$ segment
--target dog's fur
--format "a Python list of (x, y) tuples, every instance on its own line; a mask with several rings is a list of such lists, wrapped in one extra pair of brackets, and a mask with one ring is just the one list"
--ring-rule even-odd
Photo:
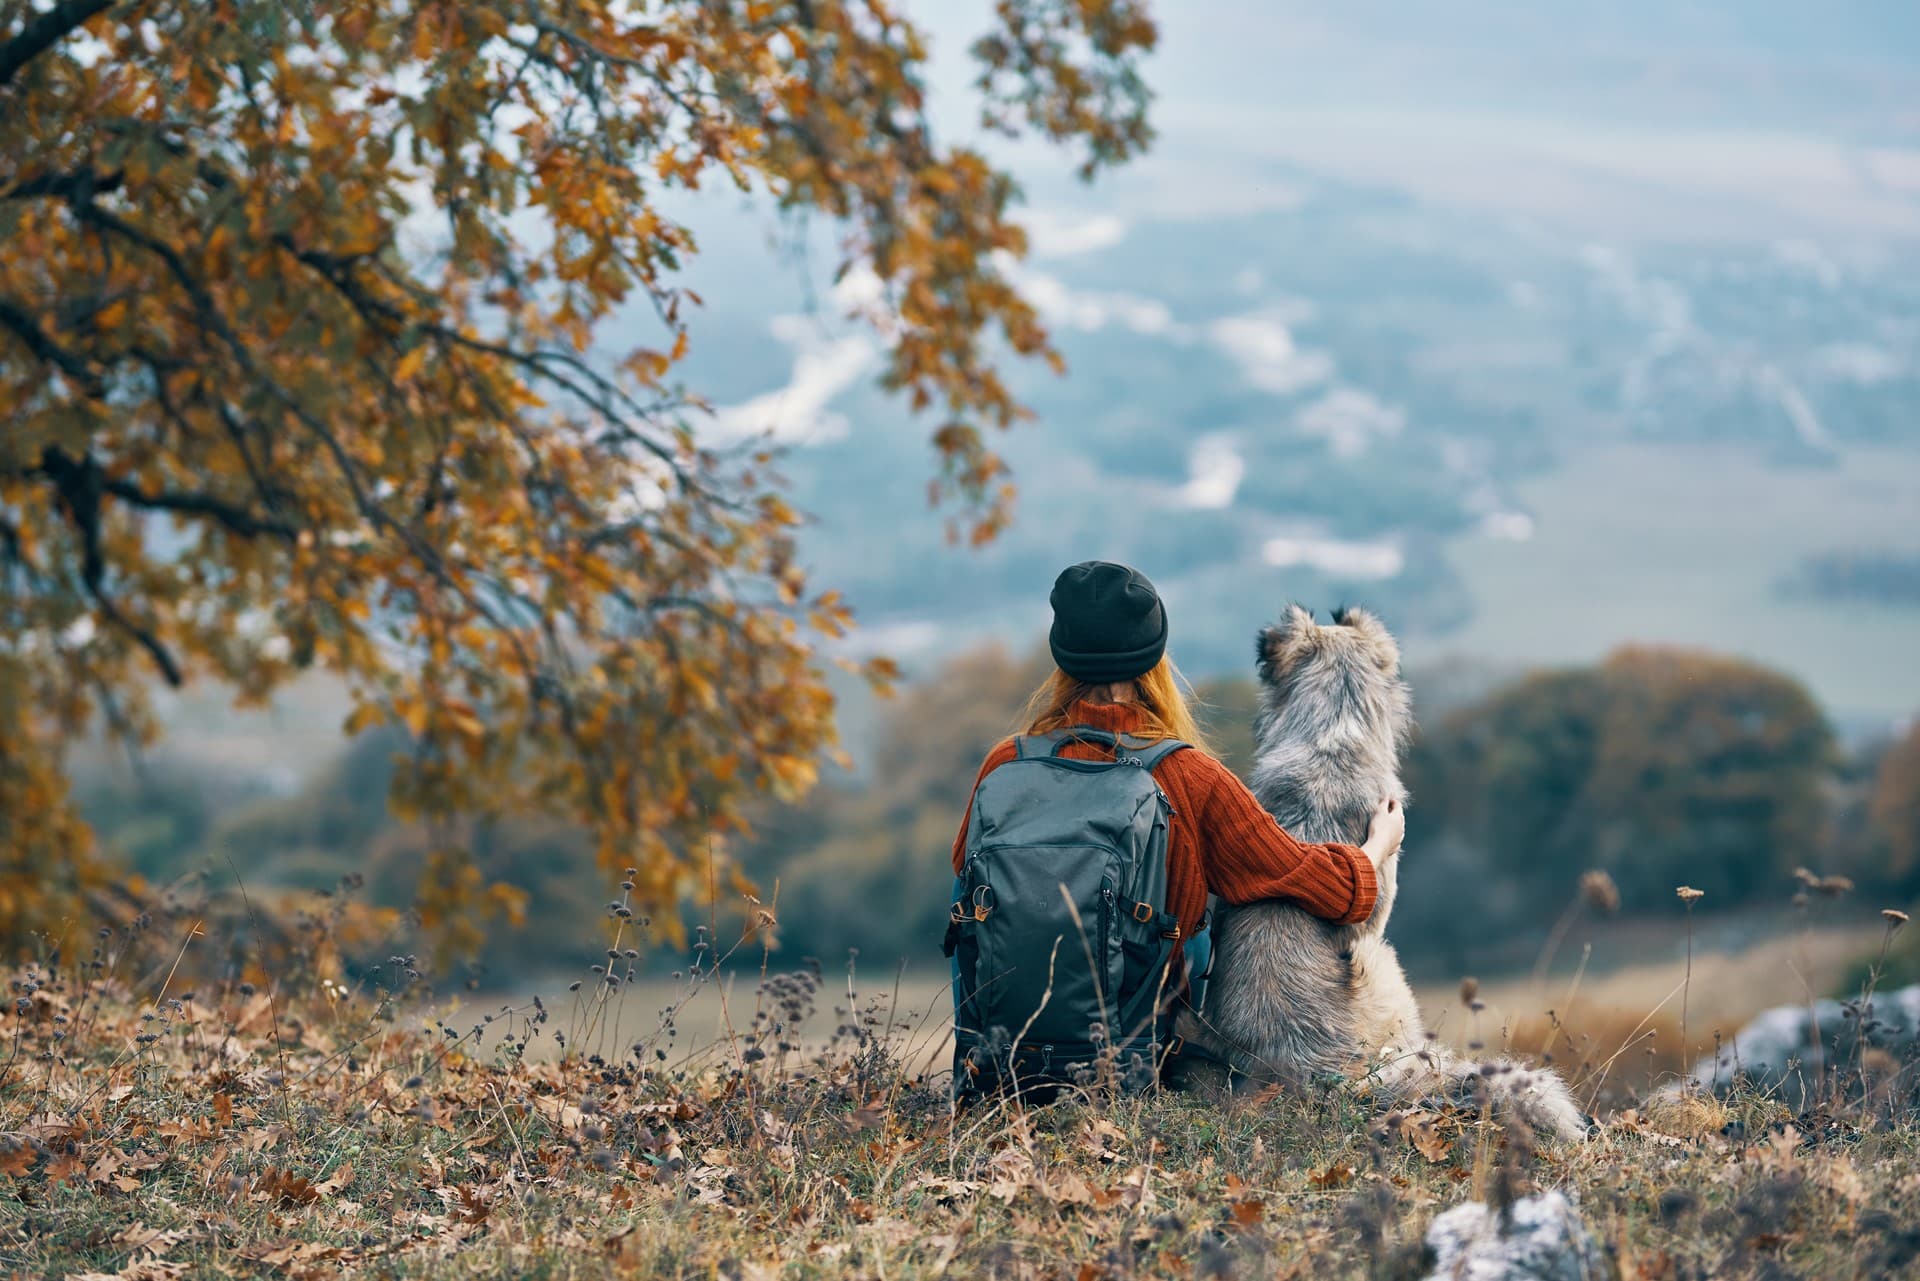
[[(1178, 1031), (1189, 1042), (1249, 1082), (1303, 1085), (1328, 1076), (1362, 1075), (1396, 1103), (1438, 1098), (1469, 1104), (1487, 1089), (1496, 1112), (1558, 1137), (1584, 1136), (1589, 1125), (1558, 1075), (1503, 1060), (1485, 1064), (1458, 1059), (1429, 1037), (1396, 953), (1383, 934), (1397, 891), (1397, 854), (1377, 868), (1379, 889), (1373, 915), (1361, 925), (1337, 926), (1279, 900), (1220, 909), (1216, 924), (1216, 957), (1203, 1012), (1183, 1014)], [(1256, 759), (1250, 781), (1255, 794), (1287, 831), (1301, 841), (1362, 844), (1379, 800), (1407, 801), (1398, 766), (1412, 722), (1396, 641), (1376, 617), (1360, 609), (1342, 609), (1324, 628), (1301, 606), (1290, 605), (1281, 621), (1260, 633), (1257, 652), (1263, 704), (1255, 725)], [(1210, 1075), (1202, 1068), (1188, 1073), (1190, 1082)]]

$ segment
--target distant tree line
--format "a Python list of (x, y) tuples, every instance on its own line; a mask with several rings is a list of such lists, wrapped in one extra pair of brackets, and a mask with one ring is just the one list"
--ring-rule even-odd
[[(1843, 750), (1811, 696), (1793, 679), (1745, 661), (1696, 652), (1631, 647), (1593, 666), (1542, 671), (1506, 681), (1442, 668), (1412, 675), (1421, 725), (1405, 767), (1414, 802), (1391, 936), (1414, 968), (1438, 974), (1527, 963), (1590, 869), (1608, 873), (1625, 912), (1670, 911), (1677, 884), (1704, 889), (1710, 910), (1788, 899), (1797, 866), (1849, 877), (1894, 904), (1920, 893), (1920, 725), (1896, 741)], [(857, 947), (863, 969), (889, 972), (903, 956), (917, 972), (937, 971), (950, 874), (947, 855), (980, 758), (1013, 728), (1017, 708), (1045, 671), (1042, 659), (990, 648), (957, 657), (886, 704), (863, 773), (821, 786), (804, 804), (763, 806), (740, 860), (780, 922), (774, 936), (780, 958), (838, 965)], [(347, 871), (363, 874), (371, 901), (404, 906), (431, 834), (392, 818), (384, 803), (401, 737), (367, 737), (297, 795), (216, 808), (199, 799), (192, 779), (159, 778), (143, 793), (96, 791), (86, 809), (108, 848), (154, 883), (200, 868), (224, 877), (228, 858), (262, 889), (325, 889)], [(589, 950), (612, 887), (585, 831), (549, 819), (479, 824), (465, 835), (479, 873), (527, 892), (527, 929), (494, 931), (482, 958), (496, 981), (579, 959), (555, 953), (556, 938)], [(1248, 679), (1204, 683), (1197, 692), (1215, 750), (1243, 775), (1250, 763), (1257, 690)], [(739, 896), (721, 882), (722, 913)]]
[(1785, 595), (1839, 602), (1861, 602), (1897, 607), (1920, 606), (1920, 556), (1881, 550), (1831, 552), (1808, 559), (1779, 583), (1780, 589)]
[[(1466, 694), (1445, 672), (1412, 677), (1423, 721), (1405, 765), (1413, 802), (1392, 937), (1412, 964), (1433, 972), (1527, 960), (1592, 869), (1608, 873), (1624, 912), (1668, 910), (1679, 884), (1703, 889), (1714, 909), (1789, 900), (1798, 866), (1850, 879), (1902, 902), (1920, 890), (1920, 726), (1898, 742), (1843, 751), (1818, 705), (1796, 680), (1751, 662), (1695, 651), (1639, 647), (1620, 650), (1597, 665), (1538, 672)], [(853, 945), (888, 967), (903, 955), (920, 967), (936, 964), (949, 871), (946, 857), (978, 760), (1010, 726), (1021, 699), (1045, 668), (991, 649), (964, 657), (906, 692), (890, 707), (871, 778), (861, 787), (828, 788), (803, 810), (784, 811), (766, 823), (746, 864), (764, 886), (778, 878), (782, 949), (831, 960)], [(1243, 775), (1250, 761), (1257, 691), (1250, 680), (1205, 683), (1197, 690), (1216, 750)], [(1447, 707), (1421, 695), (1431, 685), (1454, 698)], [(1519, 944), (1505, 954), (1487, 946), (1494, 937)]]

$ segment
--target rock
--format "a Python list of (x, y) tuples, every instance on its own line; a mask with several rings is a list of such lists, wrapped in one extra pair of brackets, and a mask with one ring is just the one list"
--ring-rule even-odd
[(1484, 1203), (1467, 1202), (1443, 1212), (1431, 1224), (1425, 1241), (1435, 1260), (1426, 1281), (1595, 1281), (1608, 1275), (1602, 1250), (1585, 1227), (1571, 1201), (1560, 1191), (1551, 1191), (1516, 1199), (1505, 1219)]
[(1777, 1007), (1759, 1014), (1716, 1054), (1699, 1059), (1686, 1084), (1697, 1090), (1723, 1093), (1738, 1080), (1778, 1093), (1790, 1106), (1802, 1106), (1810, 1087), (1821, 1079), (1824, 1069), (1840, 1069), (1839, 1085), (1856, 1094), (1866, 1079), (1896, 1075), (1907, 1083), (1903, 1102), (1910, 1103), (1920, 1076), (1909, 1068), (1920, 1056), (1920, 984), (1874, 995), (1870, 1002), (1825, 1000), (1815, 1001), (1811, 1020), (1807, 1004)]

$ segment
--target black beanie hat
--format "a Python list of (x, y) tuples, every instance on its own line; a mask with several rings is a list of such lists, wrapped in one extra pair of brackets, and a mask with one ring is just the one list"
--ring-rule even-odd
[(1135, 570), (1112, 562), (1088, 561), (1067, 568), (1058, 577), (1049, 598), (1055, 615), (1048, 640), (1056, 665), (1069, 676), (1091, 685), (1135, 679), (1154, 667), (1165, 652), (1168, 630), (1164, 607), (1152, 583)]

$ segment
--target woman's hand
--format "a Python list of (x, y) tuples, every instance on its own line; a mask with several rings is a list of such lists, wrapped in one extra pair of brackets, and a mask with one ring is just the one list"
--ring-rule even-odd
[(1362, 849), (1377, 868), (1399, 851), (1405, 831), (1404, 809), (1395, 798), (1388, 797), (1380, 801), (1371, 817), (1368, 834)]

